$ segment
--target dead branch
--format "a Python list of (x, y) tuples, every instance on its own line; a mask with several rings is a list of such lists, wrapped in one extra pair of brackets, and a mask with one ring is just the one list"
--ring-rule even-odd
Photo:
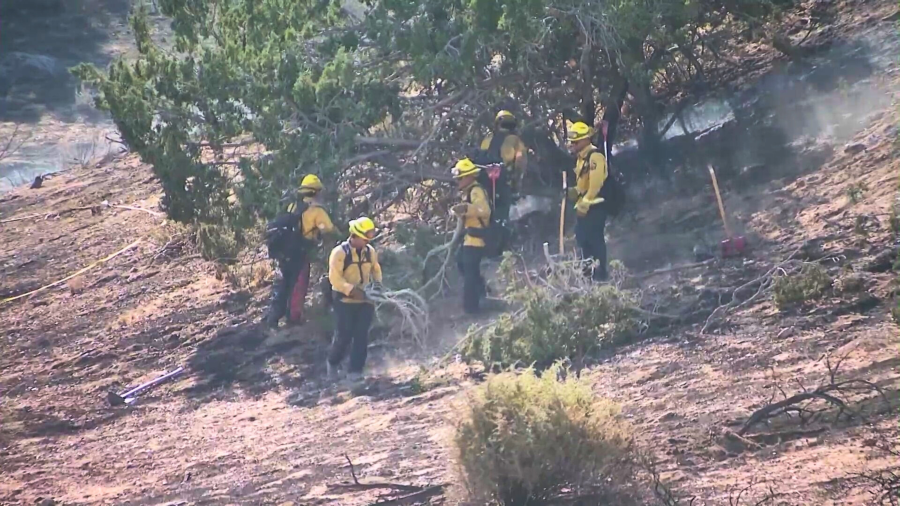
[(714, 262), (716, 259), (710, 259), (701, 262), (679, 265), (655, 270), (634, 275), (633, 277), (637, 279), (643, 279), (655, 276), (656, 275), (685, 270), (708, 265)]
[[(637, 463), (640, 469), (644, 470), (649, 476), (654, 496), (662, 506), (685, 506), (685, 503), (663, 482), (660, 471), (658, 469), (657, 464), (650, 455), (641, 452), (638, 455)], [(687, 499), (686, 506), (692, 506), (697, 496), (692, 496)]]
[(420, 347), (424, 344), (422, 340), (427, 334), (430, 327), (428, 305), (424, 298), (415, 291), (408, 289), (397, 290), (399, 291), (383, 292), (367, 291), (367, 298), (376, 304), (376, 310), (385, 305), (392, 307), (399, 312), (401, 320), (400, 333), (408, 332)]
[(407, 505), (419, 502), (442, 493), (445, 486), (445, 484), (441, 484), (423, 489), (417, 492), (396, 498), (374, 503), (370, 506), (392, 506)]
[(453, 253), (463, 236), (464, 226), (464, 220), (462, 216), (457, 216), (457, 223), (451, 240), (443, 245), (435, 247), (427, 253), (423, 265), (423, 278), (424, 278), (429, 259), (433, 256), (446, 252), (443, 262), (438, 272), (420, 288), (416, 291), (421, 294), (425, 294), (433, 284), (438, 283), (438, 290), (430, 297), (433, 298), (439, 295), (446, 282), (446, 271), (452, 257)]
[(15, 154), (33, 135), (33, 131), (30, 131), (20, 138), (18, 142), (15, 141), (19, 135), (20, 125), (16, 124), (13, 131), (0, 150), (0, 161)]
[(355, 473), (355, 470), (353, 464), (351, 460), (347, 454), (344, 455), (350, 467), (350, 472), (355, 484), (359, 486), (359, 482)]
[(353, 492), (382, 489), (390, 489), (408, 493), (421, 491), (423, 487), (395, 483), (383, 482), (367, 482), (361, 483), (357, 482), (352, 484), (347, 483), (335, 484), (329, 484), (328, 486), (329, 490)]
[(879, 386), (866, 380), (856, 379), (837, 381), (838, 369), (846, 356), (840, 359), (835, 365), (831, 364), (830, 357), (826, 357), (826, 365), (828, 372), (828, 382), (813, 390), (803, 388), (803, 392), (791, 396), (777, 402), (771, 403), (755, 411), (736, 434), (743, 436), (756, 424), (783, 414), (796, 413), (804, 423), (820, 412), (812, 412), (801, 405), (808, 401), (821, 400), (838, 409), (835, 421), (842, 415), (846, 413), (850, 419), (862, 415), (849, 407), (848, 401), (838, 395), (847, 392), (858, 391), (877, 392), (884, 402), (888, 402), (886, 395)]
[[(729, 506), (741, 506), (745, 504), (753, 506), (762, 506), (768, 504), (773, 504), (775, 500), (783, 494), (776, 491), (772, 483), (764, 479), (751, 478), (748, 484), (740, 488), (734, 487), (729, 489)], [(765, 491), (762, 497), (753, 502), (744, 503), (744, 496), (751, 494), (754, 489), (761, 485), (765, 487)]]
[[(785, 259), (768, 270), (765, 274), (746, 283), (734, 289), (732, 293), (732, 297), (730, 302), (716, 308), (709, 316), (699, 334), (704, 334), (714, 325), (718, 323), (718, 319), (722, 319), (726, 318), (728, 313), (734, 310), (748, 305), (755, 301), (761, 296), (769, 291), (773, 282), (773, 277), (778, 271), (783, 269), (791, 263), (796, 255), (801, 252), (806, 245), (805, 242), (797, 248)], [(748, 298), (742, 300), (739, 296), (740, 293), (757, 285), (759, 286), (756, 292)]]

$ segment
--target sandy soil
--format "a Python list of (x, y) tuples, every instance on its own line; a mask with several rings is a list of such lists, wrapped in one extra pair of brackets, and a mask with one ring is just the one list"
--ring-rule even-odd
[[(172, 238), (171, 226), (153, 213), (117, 208), (55, 212), (107, 202), (156, 211), (160, 193), (148, 168), (128, 154), (94, 167), (74, 169), (47, 180), (39, 190), (19, 189), (0, 197), (0, 222), (0, 250), (0, 299), (19, 295), (60, 279), (139, 240), (139, 245), (66, 283), (0, 307), (0, 504), (31, 504), (48, 499), (67, 504), (373, 504), (383, 490), (354, 491), (334, 486), (350, 480), (349, 458), (359, 479), (423, 485), (457, 482), (447, 444), (458, 408), (480, 376), (461, 363), (439, 368), (440, 382), (423, 393), (414, 379), (420, 367), (443, 355), (471, 321), (444, 313), (428, 349), (412, 353), (378, 342), (372, 352), (372, 378), (354, 390), (322, 383), (326, 335), (321, 312), (307, 326), (266, 335), (257, 325), (269, 288), (236, 289), (217, 268), (186, 249), (163, 248)], [(797, 148), (797, 156), (757, 174), (725, 178), (726, 205), (735, 212), (738, 227), (755, 240), (748, 258), (718, 262), (701, 268), (641, 279), (641, 289), (664, 303), (660, 310), (695, 306), (707, 311), (624, 348), (587, 370), (598, 394), (618, 400), (636, 428), (638, 442), (659, 459), (659, 469), (679, 493), (696, 496), (695, 505), (729, 504), (741, 488), (752, 505), (770, 486), (779, 492), (778, 504), (865, 504), (872, 499), (862, 490), (845, 490), (840, 486), (851, 473), (897, 465), (876, 449), (877, 443), (900, 437), (895, 418), (900, 363), (896, 327), (889, 312), (898, 291), (891, 265), (898, 252), (888, 222), (899, 179), (895, 143), (897, 74), (893, 67), (887, 76), (871, 78), (864, 89), (882, 94), (837, 135), (812, 137)], [(699, 333), (712, 304), (707, 294), (722, 295), (785, 257), (807, 240), (835, 277), (851, 272), (861, 279), (861, 289), (836, 294), (809, 306), (781, 311), (765, 298), (734, 313), (708, 334)], [(718, 237), (717, 213), (705, 188), (691, 197), (661, 199), (611, 230), (612, 252), (632, 266), (654, 258), (656, 264), (684, 260), (697, 236)], [(849, 403), (867, 418), (839, 417), (834, 410), (804, 425), (786, 418), (755, 426), (740, 439), (733, 436), (756, 408), (828, 381), (828, 364), (843, 359), (837, 377), (865, 379), (882, 387), (887, 400), (867, 391), (848, 396)], [(104, 397), (181, 365), (188, 374), (151, 392), (131, 407), (109, 407)], [(853, 14), (860, 36), (877, 36), (895, 5), (870, 3), (865, 14)], [(454, 490), (431, 503), (456, 503)], [(851, 201), (849, 188), (862, 189)]]

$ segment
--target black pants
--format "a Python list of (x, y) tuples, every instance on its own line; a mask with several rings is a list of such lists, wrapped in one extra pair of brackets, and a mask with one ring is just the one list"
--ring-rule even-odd
[(279, 320), (286, 315), (289, 301), (299, 274), (307, 263), (304, 258), (299, 258), (295, 259), (286, 259), (278, 261), (278, 267), (281, 274), (281, 278), (276, 280), (273, 285), (273, 289), (267, 321), (270, 326), (277, 326)]
[(369, 332), (374, 316), (374, 305), (367, 303), (350, 303), (336, 300), (334, 304), (334, 316), (336, 329), (328, 358), (329, 363), (333, 366), (339, 365), (346, 356), (349, 349), (349, 373), (362, 373), (367, 358), (368, 338)]
[(607, 251), (604, 234), (607, 215), (605, 211), (601, 206), (596, 205), (591, 207), (586, 215), (577, 217), (575, 228), (577, 245), (581, 250), (582, 256), (586, 259), (594, 259), (595, 267), (592, 275), (595, 280), (607, 280)]
[(480, 264), (484, 254), (484, 248), (469, 246), (463, 246), (458, 250), (457, 257), (457, 263), (459, 270), (463, 277), (464, 284), (462, 296), (462, 302), (465, 313), (476, 313), (479, 309), (480, 301), (486, 294), (486, 290), (485, 283), (480, 270)]

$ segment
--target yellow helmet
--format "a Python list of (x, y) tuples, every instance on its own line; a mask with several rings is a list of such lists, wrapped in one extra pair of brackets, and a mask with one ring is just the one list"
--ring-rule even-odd
[(472, 175), (476, 175), (482, 170), (468, 158), (463, 158), (458, 161), (451, 171), (454, 178), (461, 178)]
[(592, 137), (594, 133), (594, 129), (583, 122), (579, 121), (570, 125), (567, 131), (567, 139), (569, 143), (575, 142)]
[(499, 122), (505, 119), (515, 120), (515, 117), (513, 113), (507, 110), (501, 110), (496, 114), (495, 118), (495, 122)]
[(323, 190), (323, 186), (320, 180), (316, 175), (312, 174), (308, 174), (302, 179), (301, 183), (300, 190), (312, 190), (313, 192), (317, 192)]
[(377, 231), (374, 221), (367, 217), (361, 217), (357, 219), (350, 221), (349, 228), (351, 235), (356, 236), (363, 239), (370, 240), (374, 238)]

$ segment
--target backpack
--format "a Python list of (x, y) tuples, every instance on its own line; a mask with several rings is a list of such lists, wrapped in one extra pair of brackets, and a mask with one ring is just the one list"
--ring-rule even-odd
[[(501, 153), (502, 146), (508, 136), (513, 134), (497, 132), (493, 135), (487, 150), (478, 148), (473, 149), (469, 155), (469, 159), (475, 164), (484, 168), (479, 174), (477, 180), (480, 185), (485, 189), (493, 206), (496, 200), (502, 200), (508, 197), (507, 193), (509, 188), (507, 171)], [(499, 169), (499, 174), (495, 182), (491, 180), (490, 173)]]
[[(607, 177), (600, 191), (599, 196), (605, 201), (601, 204), (609, 216), (617, 216), (623, 209), (625, 202), (625, 186), (624, 179), (621, 173), (612, 169), (604, 153), (607, 169)], [(592, 149), (587, 154), (585, 163), (589, 163), (590, 157), (595, 153), (602, 153), (602, 149)]]
[(277, 260), (299, 259), (304, 257), (311, 245), (311, 241), (305, 238), (302, 233), (302, 214), (309, 208), (309, 204), (300, 199), (295, 202), (296, 206), (293, 212), (281, 212), (274, 219), (267, 222), (265, 240), (270, 258)]
[[(353, 263), (351, 248), (349, 241), (345, 241), (341, 246), (345, 254), (344, 264), (342, 272), (346, 271)], [(367, 244), (365, 247), (359, 262), (357, 264), (360, 270), (360, 281), (363, 277), (362, 268), (362, 264), (371, 262), (372, 246)]]

